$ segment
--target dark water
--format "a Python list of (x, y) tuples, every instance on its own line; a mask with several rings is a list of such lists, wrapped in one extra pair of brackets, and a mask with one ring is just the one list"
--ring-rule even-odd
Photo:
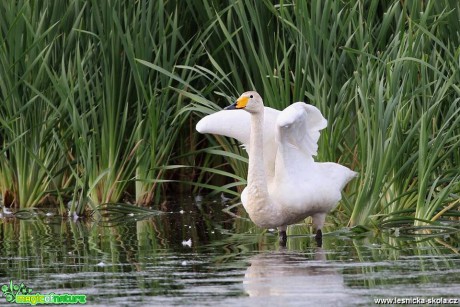
[[(347, 229), (326, 231), (322, 248), (317, 248), (309, 226), (295, 226), (290, 229), (291, 235), (285, 248), (279, 246), (276, 233), (260, 230), (245, 218), (235, 217), (245, 215), (238, 206), (234, 207), (218, 202), (196, 202), (190, 198), (177, 202), (168, 202), (162, 206), (167, 213), (142, 220), (136, 215), (103, 218), (97, 215), (86, 221), (74, 221), (38, 212), (39, 217), (28, 220), (0, 218), (0, 285), (23, 283), (35, 293), (84, 294), (87, 298), (87, 305), (135, 306), (191, 306), (338, 306), (375, 305), (375, 299), (384, 298), (439, 300), (443, 299), (460, 299), (460, 274), (459, 233), (453, 226), (421, 230), (413, 228), (388, 229), (357, 235)], [(0, 297), (0, 304), (8, 304), (5, 297)]]

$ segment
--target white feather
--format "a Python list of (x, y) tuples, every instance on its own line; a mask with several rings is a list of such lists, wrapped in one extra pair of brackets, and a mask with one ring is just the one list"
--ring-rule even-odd
[[(341, 191), (349, 180), (356, 176), (356, 173), (341, 165), (334, 163), (317, 163), (312, 158), (317, 154), (320, 131), (327, 127), (327, 121), (316, 107), (301, 102), (297, 102), (280, 111), (263, 106), (262, 98), (255, 92), (245, 92), (241, 97), (248, 98), (248, 102), (244, 110), (224, 110), (207, 116), (200, 120), (196, 128), (201, 133), (209, 133), (232, 137), (245, 144), (249, 154), (249, 163), (248, 186), (241, 195), (242, 202), (252, 220), (258, 225), (265, 228), (284, 227), (299, 221), (311, 215), (318, 230), (322, 228), (326, 214), (335, 207), (341, 196)], [(264, 164), (260, 163), (260, 156), (264, 156)], [(263, 117), (263, 127), (260, 125)]]

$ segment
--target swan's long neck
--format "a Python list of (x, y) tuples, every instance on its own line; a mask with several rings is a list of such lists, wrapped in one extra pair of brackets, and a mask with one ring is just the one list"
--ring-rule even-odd
[(263, 153), (264, 149), (263, 139), (264, 119), (264, 113), (263, 109), (260, 113), (251, 113), (251, 131), (249, 153), (248, 185), (249, 191), (248, 200), (250, 200), (252, 206), (258, 207), (256, 205), (265, 206), (269, 206), (269, 197), (266, 177), (264, 165), (264, 157)]

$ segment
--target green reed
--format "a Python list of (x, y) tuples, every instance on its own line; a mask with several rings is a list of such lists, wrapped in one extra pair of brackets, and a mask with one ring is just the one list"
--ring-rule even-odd
[[(416, 224), (437, 220), (440, 212), (454, 214), (458, 207), (459, 175), (459, 93), (458, 35), (450, 31), (451, 23), (458, 24), (459, 4), (448, 2), (400, 2), (360, 1), (353, 3), (329, 1), (298, 2), (294, 4), (288, 1), (275, 5), (261, 1), (246, 3), (237, 2), (212, 16), (218, 21), (217, 36), (225, 40), (228, 47), (210, 48), (209, 58), (223, 83), (218, 85), (222, 89), (237, 87), (227, 95), (234, 96), (247, 89), (256, 89), (262, 94), (267, 105), (280, 109), (297, 100), (306, 101), (319, 107), (328, 120), (328, 128), (322, 132), (318, 157), (319, 161), (335, 161), (346, 165), (359, 172), (361, 176), (349, 184), (344, 193), (344, 199), (339, 207), (351, 225), (407, 222), (407, 218)], [(197, 99), (194, 105), (196, 111), (207, 114), (214, 105)], [(243, 166), (232, 166), (235, 173), (244, 177)], [(227, 151), (232, 149), (231, 142), (222, 145)]]
[(247, 155), (235, 140), (198, 135), (193, 128), (199, 119), (228, 105), (244, 90), (254, 89), (260, 92), (268, 106), (281, 109), (296, 101), (304, 101), (319, 107), (329, 122), (320, 139), (318, 160), (343, 163), (361, 174), (348, 185), (337, 211), (341, 225), (397, 225), (407, 223), (421, 224), (458, 218), (460, 142), (459, 62), (460, 38), (453, 29), (459, 28), (460, 4), (450, 1), (285, 1), (275, 4), (270, 1), (138, 1), (119, 0), (107, 1), (24, 1), (5, 1), (0, 4), (1, 49), (0, 56), (0, 188), (4, 205), (28, 208), (43, 204), (58, 206), (64, 214), (67, 203), (78, 216), (102, 203), (117, 203), (123, 200), (141, 205), (158, 204), (165, 191), (185, 191), (184, 186), (193, 187), (193, 192), (225, 193), (237, 196), (246, 183)]
[(47, 73), (55, 68), (53, 61), (60, 46), (52, 37), (63, 27), (58, 27), (58, 18), (64, 18), (68, 12), (59, 11), (49, 3), (37, 3), (34, 7), (22, 1), (3, 2), (0, 8), (2, 17), (1, 26), (2, 39), (0, 56), (1, 68), (0, 89), (1, 105), (0, 110), (1, 126), (0, 130), (2, 147), (0, 159), (2, 184), (1, 189), (4, 203), (20, 205), (25, 208), (33, 206), (45, 200), (51, 194), (61, 199), (61, 191), (66, 185), (65, 174), (62, 169), (65, 164), (65, 156), (60, 151), (57, 144), (62, 132), (60, 125), (62, 106), (55, 99), (54, 91)]

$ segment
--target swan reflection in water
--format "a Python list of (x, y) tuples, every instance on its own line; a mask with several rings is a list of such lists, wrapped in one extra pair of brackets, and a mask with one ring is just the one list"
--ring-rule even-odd
[(250, 266), (247, 269), (244, 278), (243, 284), (245, 292), (251, 297), (304, 297), (309, 300), (304, 302), (306, 306), (313, 303), (324, 302), (332, 304), (343, 302), (348, 297), (347, 292), (342, 273), (338, 270), (328, 265), (326, 259), (324, 250), (319, 246), (315, 252), (315, 256), (314, 260), (305, 259), (305, 255), (297, 252), (290, 252), (286, 250), (258, 254), (249, 259)]

